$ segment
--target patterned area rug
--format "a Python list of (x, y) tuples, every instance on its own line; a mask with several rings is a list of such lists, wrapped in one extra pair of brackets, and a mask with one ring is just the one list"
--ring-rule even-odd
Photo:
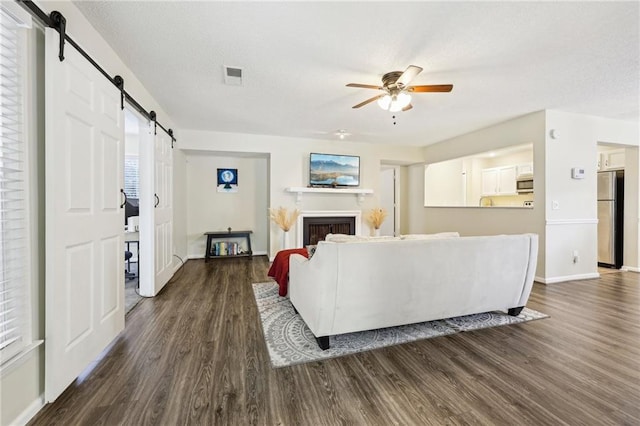
[(252, 284), (272, 365), (276, 368), (337, 357), (403, 343), (466, 331), (525, 322), (549, 317), (548, 315), (526, 308), (516, 318), (498, 311), (381, 329), (330, 336), (330, 348), (324, 352), (319, 348), (313, 335), (299, 315), (295, 314), (289, 299), (278, 295), (278, 285), (274, 282)]

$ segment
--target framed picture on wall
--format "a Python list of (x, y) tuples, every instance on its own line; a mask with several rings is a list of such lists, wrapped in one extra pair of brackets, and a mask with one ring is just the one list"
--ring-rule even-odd
[(220, 192), (234, 193), (238, 191), (238, 169), (222, 168), (217, 168), (217, 191)]

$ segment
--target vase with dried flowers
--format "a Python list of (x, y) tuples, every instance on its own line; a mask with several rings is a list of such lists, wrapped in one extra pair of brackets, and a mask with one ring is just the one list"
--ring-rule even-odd
[(379, 236), (380, 232), (380, 228), (382, 224), (387, 216), (386, 210), (382, 208), (375, 208), (368, 211), (366, 218), (369, 224), (373, 231), (374, 235)]
[(282, 241), (282, 249), (286, 249), (289, 248), (288, 239), (288, 233), (295, 223), (300, 213), (299, 209), (295, 209), (290, 213), (287, 208), (283, 207), (276, 208), (269, 208), (269, 216), (272, 221), (281, 228), (283, 232)]

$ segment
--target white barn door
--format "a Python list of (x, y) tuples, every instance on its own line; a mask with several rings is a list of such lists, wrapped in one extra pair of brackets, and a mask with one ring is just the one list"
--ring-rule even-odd
[(124, 130), (119, 91), (71, 46), (67, 44), (63, 63), (57, 58), (59, 37), (55, 30), (46, 28), (45, 86), (46, 130), (45, 152), (46, 202), (46, 282), (45, 401), (53, 401), (100, 353), (124, 327), (124, 244), (123, 240), (124, 218), (120, 193), (123, 183), (123, 152)]
[(162, 129), (158, 129), (154, 139), (154, 180), (155, 186), (154, 219), (154, 258), (155, 280), (155, 294), (157, 294), (173, 275), (173, 210), (172, 206), (173, 200), (173, 160), (171, 144), (172, 140)]

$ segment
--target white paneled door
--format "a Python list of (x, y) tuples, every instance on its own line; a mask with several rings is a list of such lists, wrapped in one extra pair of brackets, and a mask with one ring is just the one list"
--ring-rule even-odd
[(173, 195), (173, 162), (171, 145), (172, 140), (162, 129), (158, 128), (154, 140), (154, 185), (155, 189), (154, 218), (154, 245), (155, 295), (159, 292), (172, 276), (173, 272), (173, 215), (172, 211)]
[(396, 200), (396, 183), (395, 168), (382, 168), (380, 174), (380, 207), (387, 211), (387, 216), (380, 229), (380, 235), (387, 236), (394, 236), (396, 231), (395, 226)]
[(124, 218), (120, 192), (123, 182), (123, 152), (124, 130), (119, 91), (71, 46), (66, 45), (64, 62), (58, 59), (59, 34), (51, 29), (46, 29), (45, 91), (46, 125), (45, 155), (46, 199), (46, 284), (45, 401), (53, 401), (100, 353), (124, 327), (124, 251), (123, 234)]

